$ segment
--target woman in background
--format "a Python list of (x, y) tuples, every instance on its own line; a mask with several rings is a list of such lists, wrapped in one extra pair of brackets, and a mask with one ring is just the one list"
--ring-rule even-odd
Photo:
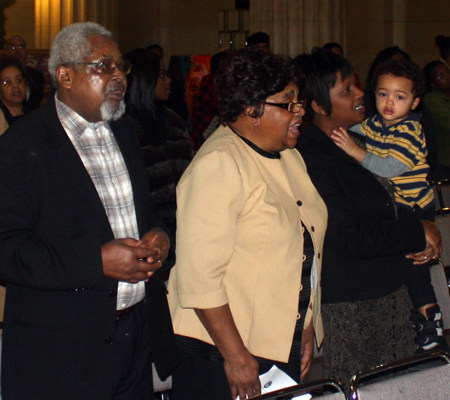
[(155, 54), (143, 49), (136, 49), (123, 56), (133, 64), (130, 74), (127, 76), (128, 84), (126, 95), (126, 107), (127, 115), (135, 128), (141, 145), (145, 163), (149, 171), (152, 206), (157, 214), (162, 218), (174, 237), (176, 229), (176, 185), (192, 158), (192, 145), (188, 135), (185, 122), (174, 112), (164, 105), (170, 94), (170, 86), (171, 80), (165, 68), (164, 61)]
[(0, 60), (0, 135), (4, 133), (8, 127), (28, 111), (24, 106), (27, 91), (22, 64), (17, 59), (10, 57), (2, 57)]

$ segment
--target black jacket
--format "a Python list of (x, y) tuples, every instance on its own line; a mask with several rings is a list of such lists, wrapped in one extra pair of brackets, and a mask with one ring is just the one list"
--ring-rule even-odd
[[(3, 399), (106, 400), (110, 398), (113, 381), (114, 347), (110, 344), (114, 341), (117, 282), (103, 275), (101, 246), (114, 238), (103, 206), (92, 181), (82, 162), (57, 117), (54, 100), (50, 100), (37, 110), (20, 119), (0, 139), (0, 277), (8, 282), (5, 306), (1, 374)], [(150, 317), (154, 359), (161, 376), (167, 376), (177, 363), (177, 358), (164, 284), (154, 275), (146, 285)], [(133, 189), (138, 224), (140, 236), (159, 223), (149, 212), (148, 177), (140, 156), (139, 146), (131, 127), (120, 119), (111, 126), (127, 166)]]
[(387, 295), (400, 288), (404, 280), (404, 269), (413, 264), (405, 258), (403, 254), (423, 250), (426, 246), (422, 223), (418, 219), (396, 220), (392, 201), (388, 193), (378, 182), (370, 172), (361, 166), (336, 146), (330, 138), (315, 125), (311, 124), (299, 141), (298, 148), (305, 160), (310, 177), (327, 206), (329, 215), (324, 247), (322, 275), (322, 303), (352, 302), (377, 298)]

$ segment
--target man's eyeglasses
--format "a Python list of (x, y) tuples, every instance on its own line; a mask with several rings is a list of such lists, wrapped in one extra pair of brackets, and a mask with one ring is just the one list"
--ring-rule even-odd
[(299, 113), (301, 109), (305, 107), (306, 103), (306, 100), (302, 100), (298, 102), (284, 103), (276, 103), (266, 102), (263, 104), (279, 107), (285, 109), (290, 112), (296, 114), (294, 113)]
[(92, 65), (97, 70), (110, 75), (114, 73), (116, 68), (124, 74), (127, 75), (130, 73), (132, 66), (131, 62), (127, 60), (123, 60), (119, 63), (117, 63), (112, 59), (105, 59), (104, 61), (95, 63), (93, 62), (68, 62), (64, 65), (70, 64), (79, 65)]
[(445, 78), (450, 75), (450, 68), (447, 68), (447, 70), (443, 72), (436, 76), (437, 81), (438, 80), (441, 80)]
[(20, 78), (10, 79), (6, 79), (2, 81), (1, 80), (1, 85), (4, 86), (12, 86), (16, 84), (16, 85), (20, 84), (25, 81), (25, 78), (21, 77)]

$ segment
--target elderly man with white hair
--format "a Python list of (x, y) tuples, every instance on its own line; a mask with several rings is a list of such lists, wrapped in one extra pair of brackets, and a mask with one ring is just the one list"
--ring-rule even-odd
[(3, 400), (87, 400), (152, 399), (152, 361), (163, 379), (178, 364), (164, 285), (157, 275), (169, 252), (170, 240), (157, 218), (150, 214), (148, 179), (140, 154), (138, 142), (131, 128), (123, 119), (126, 76), (132, 66), (122, 57), (108, 30), (94, 23), (78, 23), (66, 27), (57, 35), (51, 49), (49, 69), (56, 87), (55, 97), (33, 113), (26, 116), (0, 138), (0, 277), (8, 282), (5, 306), (1, 381)]

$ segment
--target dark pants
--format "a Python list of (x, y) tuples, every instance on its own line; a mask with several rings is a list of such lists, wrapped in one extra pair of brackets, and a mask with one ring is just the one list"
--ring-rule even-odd
[(147, 307), (144, 300), (134, 306), (129, 313), (122, 319), (116, 322), (116, 327), (114, 339), (115, 353), (115, 362), (114, 369), (115, 379), (114, 392), (112, 396), (112, 400), (149, 400), (153, 399), (152, 367), (151, 354), (150, 331)]
[[(181, 362), (178, 367), (174, 370), (173, 376), (172, 399), (175, 400), (231, 400), (231, 393), (224, 369), (223, 359), (211, 360), (185, 352), (182, 347), (179, 347), (181, 355)], [(259, 375), (263, 374), (268, 371), (275, 365), (292, 377), (295, 381), (299, 382), (300, 372), (300, 359), (290, 360), (288, 364), (265, 359), (257, 358), (259, 366)]]

